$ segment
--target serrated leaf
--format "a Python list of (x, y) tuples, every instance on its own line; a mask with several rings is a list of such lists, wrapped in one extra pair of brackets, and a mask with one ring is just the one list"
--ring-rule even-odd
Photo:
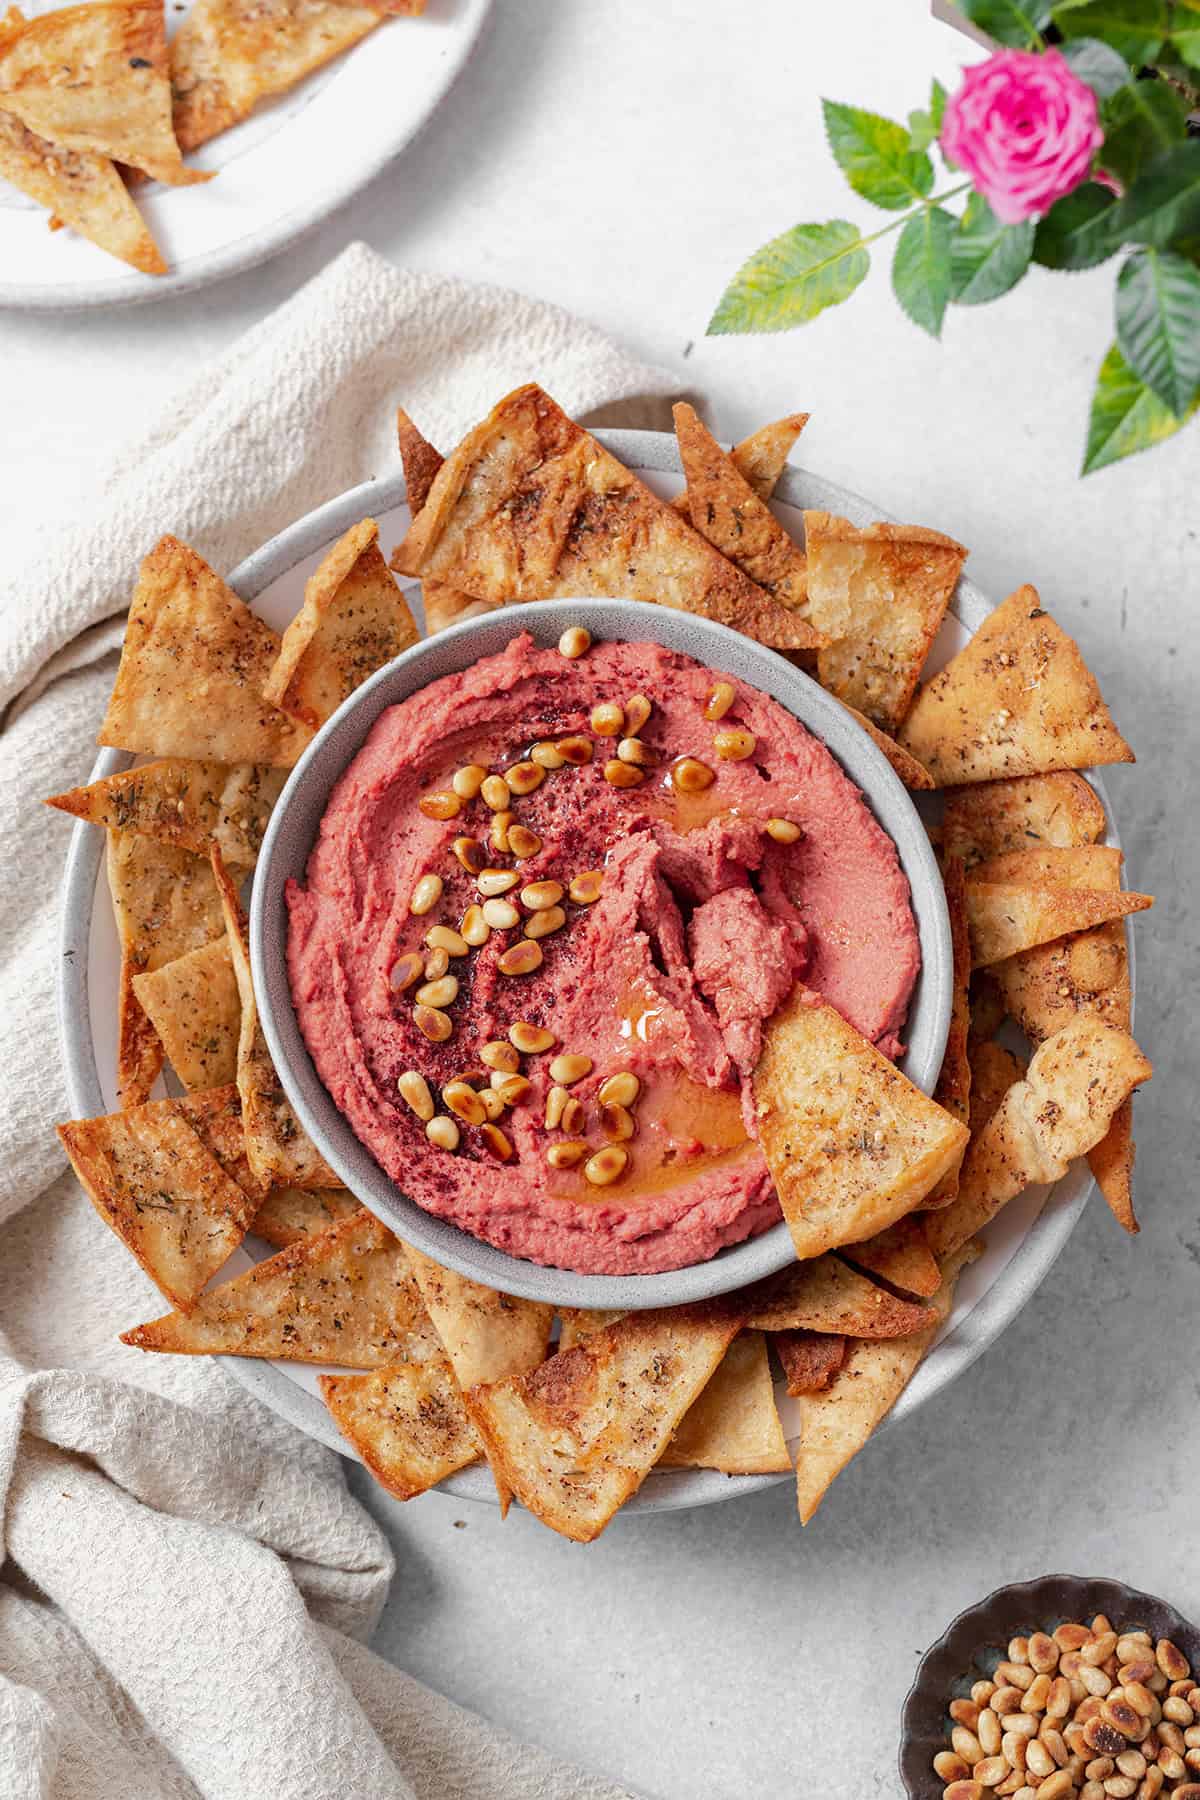
[(1062, 44), (1060, 52), (1078, 78), (1092, 88), (1099, 98), (1106, 99), (1131, 81), (1130, 65), (1111, 46), (1097, 39), (1084, 36), (1067, 40)]
[(1191, 68), (1200, 68), (1200, 0), (1176, 0), (1172, 11), (1171, 34), (1171, 46), (1176, 55)]
[(1121, 238), (1112, 230), (1118, 204), (1115, 196), (1097, 183), (1085, 183), (1057, 201), (1036, 227), (1032, 260), (1046, 267), (1062, 270), (1080, 270), (1098, 265), (1116, 252)]
[(1054, 21), (1064, 38), (1087, 37), (1101, 40), (1110, 45), (1132, 68), (1153, 62), (1162, 51), (1167, 35), (1167, 0), (1058, 0), (1052, 9)]
[(1188, 421), (1176, 418), (1126, 363), (1118, 347), (1114, 343), (1102, 363), (1092, 401), (1085, 455), (1081, 471), (1085, 475), (1156, 445), (1173, 435)]
[(1101, 156), (1104, 168), (1128, 187), (1157, 154), (1186, 138), (1186, 112), (1182, 100), (1166, 82), (1156, 79), (1129, 81), (1102, 105), (1101, 117), (1105, 138)]
[(978, 304), (992, 301), (1009, 291), (1027, 270), (1032, 255), (1035, 229), (1032, 220), (1006, 226), (997, 219), (983, 196), (976, 193), (972, 195), (955, 232), (951, 248), (952, 281), (951, 298), (957, 304)]
[(951, 288), (951, 248), (956, 222), (952, 215), (939, 207), (926, 207), (907, 221), (898, 239), (892, 266), (892, 283), (897, 299), (912, 321), (935, 337), (939, 337)]
[(935, 176), (932, 162), (924, 151), (914, 152), (909, 147), (909, 135), (903, 126), (873, 113), (823, 99), (824, 120), (830, 149), (852, 188), (871, 203), (887, 210), (902, 210), (929, 193)]
[(1185, 417), (1200, 388), (1200, 270), (1177, 254), (1149, 249), (1134, 252), (1119, 271), (1116, 287), (1116, 323), (1118, 347), (1133, 372), (1179, 420)]
[(1200, 226), (1200, 139), (1191, 139), (1157, 155), (1139, 175), (1119, 204), (1113, 219), (1113, 227), (1123, 240), (1164, 248), (1175, 238), (1194, 233)]
[(1051, 7), (1048, 0), (957, 0), (959, 10), (982, 31), (1002, 45), (1026, 49), (1040, 47), (1042, 30), (1050, 23)]
[(939, 137), (943, 121), (947, 94), (941, 83), (935, 78), (932, 82), (930, 103), (927, 111), (913, 111), (908, 114), (909, 136), (909, 148), (914, 151), (923, 151)]
[(726, 290), (708, 326), (708, 335), (783, 331), (808, 322), (825, 309), (845, 301), (869, 272), (869, 256), (858, 228), (848, 221), (834, 220), (819, 224), (798, 225), (765, 244), (747, 261)]

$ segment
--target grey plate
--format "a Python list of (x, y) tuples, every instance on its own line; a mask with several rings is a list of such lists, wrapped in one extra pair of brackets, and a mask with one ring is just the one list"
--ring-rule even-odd
[[(891, 1430), (966, 1370), (1017, 1316), (1060, 1255), (1093, 1188), (1086, 1163), (1080, 1162), (1049, 1192), (1006, 1265), (988, 1286), (965, 1301), (892, 1410), (882, 1429)], [(96, 1116), (108, 1107), (97, 1063), (89, 1006), (89, 959), (92, 918), (97, 886), (103, 875), (103, 834), (80, 822), (73, 831), (64, 877), (59, 1000), (60, 1025), (68, 1093), (76, 1117)], [(247, 558), (231, 575), (231, 584), (251, 603), (306, 559), (316, 555), (365, 514), (381, 518), (404, 501), (404, 481), (397, 475), (342, 494), (286, 530)], [(337, 1452), (346, 1448), (320, 1399), (283, 1369), (266, 1362), (232, 1357), (222, 1359), (228, 1372), (280, 1416)], [(658, 1470), (623, 1508), (624, 1513), (665, 1511), (708, 1504), (760, 1491), (787, 1476), (726, 1477), (712, 1470)], [(833, 510), (860, 524), (888, 516), (881, 508), (807, 470), (788, 466), (777, 488), (777, 498), (788, 507)], [(681, 476), (675, 440), (668, 432), (606, 431), (595, 434), (617, 457), (650, 479)], [(441, 1485), (457, 1498), (496, 1504), (494, 1484), (487, 1469), (474, 1466)], [(951, 611), (969, 632), (978, 629), (992, 603), (966, 578), (956, 592)], [(103, 750), (88, 777), (93, 781), (130, 766), (135, 759), (119, 751)], [(959, 1294), (968, 1293), (986, 1273), (987, 1256), (960, 1281)], [(1092, 783), (1112, 814), (1101, 778), (1092, 775)], [(1134, 943), (1130, 941), (1131, 975), (1136, 993)], [(1120, 842), (1110, 822), (1109, 842)]]
[(250, 924), (253, 975), (263, 1029), (283, 1086), (305, 1129), (348, 1188), (400, 1236), (436, 1260), (489, 1287), (562, 1307), (623, 1310), (680, 1304), (731, 1291), (780, 1269), (795, 1259), (788, 1230), (782, 1223), (701, 1263), (657, 1275), (597, 1276), (546, 1267), (516, 1257), (426, 1213), (397, 1187), (358, 1139), (324, 1087), (305, 1046), (293, 1007), (286, 963), (287, 915), (284, 894), (288, 879), (302, 880), (331, 791), (384, 711), (441, 677), (464, 671), (528, 631), (540, 647), (553, 647), (567, 625), (583, 624), (596, 640), (653, 641), (769, 693), (827, 743), (896, 844), (911, 888), (924, 965), (910, 1007), (905, 1071), (914, 1082), (931, 1092), (942, 1061), (952, 1000), (952, 953), (945, 897), (929, 837), (911, 799), (880, 750), (832, 697), (781, 656), (717, 623), (660, 607), (627, 601), (580, 598), (518, 606), (468, 620), (416, 645), (363, 684), (327, 723), (297, 763), (273, 811), (256, 867)]

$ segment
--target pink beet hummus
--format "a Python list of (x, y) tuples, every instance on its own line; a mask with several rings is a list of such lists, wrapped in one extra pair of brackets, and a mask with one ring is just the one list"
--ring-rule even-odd
[[(465, 673), (445, 678), (384, 713), (332, 794), (303, 884), (289, 884), (289, 971), (298, 1020), (321, 1077), (353, 1129), (401, 1190), (428, 1211), (520, 1257), (585, 1273), (657, 1272), (698, 1262), (778, 1221), (780, 1209), (757, 1143), (748, 1086), (766, 1020), (798, 981), (819, 992), (868, 1038), (895, 1056), (919, 965), (918, 935), (896, 849), (827, 748), (776, 702), (744, 684), (719, 725), (703, 716), (718, 674), (652, 643), (599, 643), (574, 662), (521, 636)], [(455, 928), (482, 895), (453, 848), (466, 835), (486, 846), (488, 865), (520, 874), (509, 895), (521, 921), (449, 962), (459, 992), (443, 1008), (451, 1035), (432, 1042), (416, 1024), (417, 984), (397, 992), (397, 966), (436, 923)], [(460, 1122), (457, 1147), (439, 1148), (396, 1086), (406, 1071), (423, 1074), (439, 1113), (441, 1087), (461, 1075), (479, 1089), (490, 1082), (483, 1046), (506, 1039), (515, 1021), (553, 1031), (553, 1048), (519, 1056), (530, 1089), (488, 1128)], [(540, 744), (576, 735), (592, 740), (592, 760), (548, 770), (534, 791), (512, 798), (514, 818), (542, 841), (526, 861), (490, 848), (492, 814), (481, 795), (441, 822), (419, 810), (422, 798), (451, 789), (454, 772), (474, 763), (501, 774)], [(520, 896), (528, 883), (569, 881), (586, 870), (604, 872), (598, 900), (586, 905), (562, 895), (563, 924), (537, 941), (544, 960), (531, 974), (504, 974), (498, 964), (531, 917)], [(592, 729), (592, 708), (638, 694), (653, 704), (639, 737), (657, 761), (637, 787), (613, 786), (604, 775), (618, 742)], [(620, 1177), (594, 1186), (585, 1173), (614, 1128), (598, 1097), (604, 1081), (626, 1070), (640, 1082)], [(570, 1131), (545, 1125), (551, 1061), (563, 1052), (590, 1059), (591, 1070), (568, 1089), (581, 1106)], [(679, 757), (697, 758), (716, 773), (707, 790), (681, 794), (671, 772)], [(751, 732), (757, 745), (746, 760), (719, 760), (713, 734), (730, 729)], [(444, 883), (432, 910), (414, 917), (409, 903), (427, 873)], [(554, 1168), (550, 1146), (570, 1140), (582, 1160)], [(801, 827), (797, 842), (777, 842), (768, 819)]]

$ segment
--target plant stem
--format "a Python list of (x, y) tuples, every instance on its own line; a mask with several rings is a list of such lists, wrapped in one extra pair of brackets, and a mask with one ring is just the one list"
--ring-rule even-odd
[(971, 182), (964, 182), (940, 194), (921, 199), (919, 205), (888, 223), (873, 234), (861, 237), (860, 244), (864, 247), (897, 230), (911, 219), (921, 207), (929, 209), (970, 190)]

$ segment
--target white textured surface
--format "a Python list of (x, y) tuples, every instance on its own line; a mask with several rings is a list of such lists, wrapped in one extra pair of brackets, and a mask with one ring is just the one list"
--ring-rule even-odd
[(1139, 1033), (1160, 1072), (1138, 1103), (1140, 1241), (1127, 1245), (1097, 1202), (1022, 1319), (940, 1404), (862, 1456), (803, 1534), (786, 1489), (722, 1509), (617, 1525), (586, 1551), (558, 1542), (517, 1512), (508, 1521), (432, 1496), (401, 1511), (372, 1501), (396, 1542), (400, 1569), (375, 1644), (413, 1674), (515, 1731), (664, 1800), (858, 1800), (895, 1793), (896, 1716), (917, 1655), (959, 1607), (997, 1583), (1059, 1567), (1124, 1576), (1200, 1617), (1200, 1568), (1194, 1551), (1199, 1474), (1200, 1240), (1194, 1151), (1197, 939), (1196, 715), (1197, 432), (1080, 484), (1075, 478), (1092, 378), (1111, 331), (1111, 271), (1066, 278), (1036, 273), (997, 306), (952, 314), (939, 348), (898, 315), (882, 264), (848, 306), (792, 337), (704, 341), (703, 327), (724, 280), (748, 250), (799, 217), (866, 216), (828, 161), (816, 96), (856, 99), (897, 115), (922, 102), (930, 70), (949, 78), (972, 50), (908, 3), (685, 0), (521, 0), (498, 9), (482, 51), (417, 145), (346, 212), (284, 260), (187, 303), (81, 320), (0, 318), (7, 428), (0, 443), (0, 510), (9, 562), (24, 531), (65, 529), (105, 456), (179, 384), (356, 235), (404, 265), (508, 283), (575, 309), (691, 384), (725, 435), (799, 405), (814, 412), (802, 457), (902, 515), (943, 527), (973, 546), (973, 576), (996, 595), (1029, 578), (1082, 641), (1140, 761), (1112, 776), (1133, 882), (1161, 896), (1139, 931)]

